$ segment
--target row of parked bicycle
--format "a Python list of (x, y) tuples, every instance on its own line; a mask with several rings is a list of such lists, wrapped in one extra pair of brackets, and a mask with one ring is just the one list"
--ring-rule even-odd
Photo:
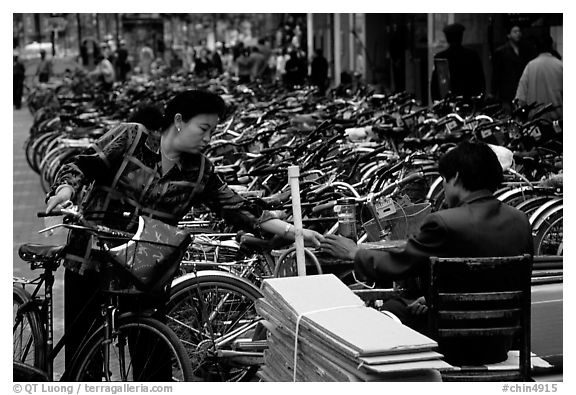
[[(291, 193), (287, 176), (287, 166), (298, 164), (300, 171), (301, 210), (305, 226), (325, 234), (338, 232), (338, 201), (345, 198), (354, 207), (358, 242), (401, 239), (416, 231), (419, 219), (429, 212), (443, 207), (443, 191), (435, 160), (446, 150), (463, 140), (479, 140), (510, 149), (514, 154), (514, 163), (507, 166), (506, 181), (496, 194), (498, 198), (527, 212), (533, 227), (536, 255), (562, 255), (563, 211), (561, 174), (562, 162), (562, 132), (560, 123), (552, 123), (540, 117), (549, 107), (532, 105), (519, 108), (513, 115), (505, 115), (498, 105), (479, 98), (450, 97), (432, 107), (422, 107), (407, 93), (384, 95), (371, 93), (366, 88), (320, 97), (309, 87), (289, 92), (255, 84), (248, 86), (222, 80), (197, 81), (171, 77), (137, 85), (125, 84), (108, 93), (81, 94), (65, 86), (33, 93), (28, 101), (35, 120), (24, 151), (32, 169), (40, 174), (43, 187), (47, 191), (61, 165), (72, 158), (113, 125), (129, 118), (132, 109), (149, 102), (162, 103), (172, 92), (192, 87), (208, 89), (222, 94), (230, 106), (230, 116), (218, 127), (207, 154), (216, 165), (216, 171), (240, 194), (270, 210), (283, 210), (289, 222), (292, 216)], [(259, 285), (266, 277), (294, 275), (294, 249), (276, 240), (263, 240), (242, 232), (236, 233), (206, 208), (197, 207), (179, 225), (193, 231), (195, 236), (183, 259), (178, 277), (173, 281), (168, 311), (168, 325), (184, 345), (195, 377), (207, 380), (250, 380), (256, 375), (265, 346), (253, 302), (261, 295)], [(352, 283), (351, 264), (328, 265), (315, 250), (306, 250), (306, 261), (310, 272), (335, 271), (345, 282)], [(23, 361), (44, 370), (50, 362), (44, 354)], [(35, 294), (17, 297), (20, 305), (39, 296)], [(46, 338), (38, 332), (32, 338)], [(33, 344), (42, 350), (42, 341)], [(19, 337), (19, 344), (30, 344)]]

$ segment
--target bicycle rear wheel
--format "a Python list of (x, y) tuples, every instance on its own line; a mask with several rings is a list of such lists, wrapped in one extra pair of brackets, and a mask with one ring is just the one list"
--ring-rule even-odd
[(31, 300), (31, 296), (22, 288), (17, 286), (13, 286), (13, 361), (40, 369), (44, 369), (44, 339), (39, 312), (34, 307), (22, 307)]
[(196, 276), (191, 276), (174, 286), (167, 307), (168, 324), (182, 341), (186, 348), (190, 357), (196, 381), (249, 381), (254, 377), (261, 363), (263, 349), (265, 345), (265, 331), (259, 322), (261, 318), (257, 315), (254, 302), (262, 296), (258, 289), (246, 281), (231, 275), (205, 271)]
[(192, 369), (185, 348), (172, 330), (160, 321), (150, 318), (138, 316), (119, 317), (116, 321), (116, 326), (111, 339), (106, 339), (104, 326), (98, 329), (85, 344), (72, 365), (74, 370), (69, 374), (72, 381), (156, 381), (160, 382), (173, 381), (192, 381)]

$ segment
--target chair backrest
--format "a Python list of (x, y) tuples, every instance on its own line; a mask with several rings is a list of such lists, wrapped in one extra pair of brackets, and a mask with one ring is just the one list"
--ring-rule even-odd
[(529, 380), (530, 372), (530, 325), (532, 257), (529, 254), (511, 257), (451, 258), (431, 257), (430, 285), (428, 291), (429, 322), (430, 334), (439, 343), (440, 351), (446, 353), (442, 345), (457, 341), (466, 346), (466, 339), (470, 340), (470, 349), (477, 347), (481, 342), (507, 338), (516, 340), (520, 351), (520, 358), (518, 380)]

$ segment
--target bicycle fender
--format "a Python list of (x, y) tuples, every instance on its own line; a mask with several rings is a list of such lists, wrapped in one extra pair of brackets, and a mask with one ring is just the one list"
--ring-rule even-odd
[(431, 200), (432, 196), (437, 189), (442, 183), (443, 179), (441, 176), (438, 176), (435, 180), (430, 187), (428, 192), (426, 196), (426, 200), (429, 201)]
[(172, 281), (171, 286), (172, 289), (184, 282), (193, 279), (210, 276), (217, 276), (229, 278), (242, 282), (249, 287), (253, 289), (256, 293), (261, 294), (261, 290), (252, 283), (246, 279), (230, 273), (222, 271), (216, 270), (202, 270), (196, 273), (188, 273), (182, 276), (176, 278)]
[(540, 228), (547, 218), (556, 213), (563, 210), (563, 205), (556, 205), (542, 212), (542, 215), (536, 217), (535, 221), (532, 225), (532, 231), (533, 235), (536, 235), (540, 229)]
[(563, 201), (562, 197), (557, 199), (553, 199), (545, 203), (532, 214), (529, 220), (533, 230), (537, 230), (540, 227), (544, 220), (548, 215), (550, 211), (554, 211), (558, 208), (563, 209)]
[(509, 199), (518, 195), (522, 195), (523, 192), (530, 189), (534, 189), (532, 187), (528, 186), (524, 186), (522, 187), (516, 188), (509, 190), (505, 191), (497, 196), (497, 199), (503, 202)]

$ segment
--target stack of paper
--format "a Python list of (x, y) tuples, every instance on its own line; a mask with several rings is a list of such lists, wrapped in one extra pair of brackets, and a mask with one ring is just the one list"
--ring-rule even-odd
[(443, 356), (433, 350), (437, 348), (436, 342), (421, 334), (364, 305), (363, 301), (332, 274), (312, 276), (280, 278), (265, 280), (262, 286), (263, 297), (256, 302), (257, 311), (264, 318), (268, 333), (268, 347), (264, 355), (265, 364), (260, 371), (260, 376), (267, 381), (372, 381), (418, 379), (429, 380), (434, 376), (434, 369), (449, 368), (448, 364), (439, 359)]

